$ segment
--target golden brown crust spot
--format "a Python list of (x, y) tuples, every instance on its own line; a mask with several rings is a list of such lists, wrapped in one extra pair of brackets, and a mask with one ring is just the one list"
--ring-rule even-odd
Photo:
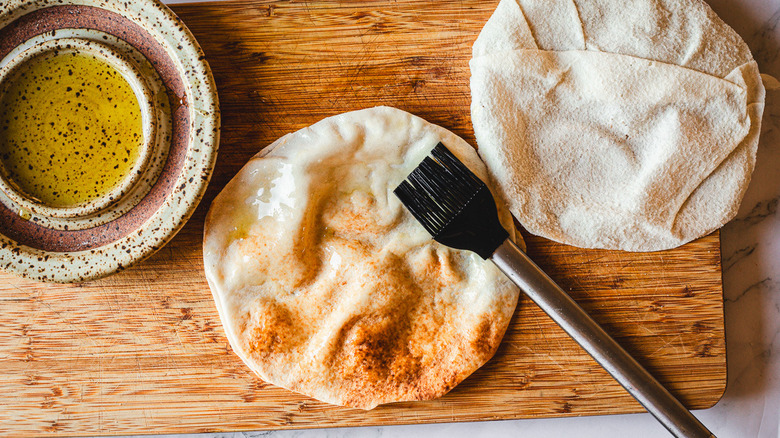
[(301, 340), (294, 315), (284, 306), (274, 302), (268, 301), (257, 305), (253, 311), (249, 320), (243, 326), (241, 339), (246, 340), (246, 351), (258, 358), (264, 358), (274, 354), (284, 353), (294, 348)]
[(471, 340), (470, 345), (471, 349), (479, 356), (492, 356), (500, 341), (503, 336), (503, 332), (499, 332), (493, 320), (485, 319), (480, 322), (475, 331), (475, 337)]

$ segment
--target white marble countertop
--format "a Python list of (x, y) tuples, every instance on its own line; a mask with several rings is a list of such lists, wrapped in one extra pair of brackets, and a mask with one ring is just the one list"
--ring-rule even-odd
[[(722, 399), (714, 408), (694, 412), (718, 437), (780, 438), (780, 217), (777, 213), (780, 200), (780, 91), (769, 91), (755, 172), (738, 217), (722, 229), (722, 254), (723, 260), (728, 372), (728, 387)], [(236, 438), (261, 436), (274, 438), (345, 437), (395, 437), (424, 436), (428, 438), (471, 438), (509, 436), (536, 437), (669, 437), (668, 433), (648, 414), (448, 424), (265, 432), (247, 432), (196, 435), (202, 438)], [(780, 78), (780, 0), (707, 0), (716, 12), (744, 38), (752, 50), (762, 72)], [(192, 0), (172, 0), (168, 3), (180, 3)]]

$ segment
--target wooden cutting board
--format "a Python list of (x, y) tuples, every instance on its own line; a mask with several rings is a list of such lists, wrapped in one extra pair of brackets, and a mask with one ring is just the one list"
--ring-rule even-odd
[[(127, 271), (101, 281), (76, 285), (43, 285), (0, 273), (0, 435), (15, 436), (166, 433), (445, 422), (639, 412), (642, 408), (587, 355), (527, 299), (522, 298), (503, 343), (493, 360), (440, 400), (384, 406), (368, 412), (330, 406), (267, 384), (252, 375), (232, 352), (223, 332), (202, 271), (201, 238), (204, 216), (213, 197), (254, 153), (280, 136), (336, 113), (377, 105), (394, 105), (452, 130), (475, 145), (469, 114), (468, 62), (472, 43), (498, 1), (441, 1), (286, 2), (245, 1), (181, 5), (173, 7), (201, 42), (217, 80), (223, 113), (223, 130), (218, 162), (209, 191), (192, 219), (173, 241), (152, 258)], [(578, 249), (527, 235), (528, 253), (643, 364), (692, 409), (713, 406), (725, 389), (726, 369), (719, 237), (716, 233), (674, 250), (647, 254)]]

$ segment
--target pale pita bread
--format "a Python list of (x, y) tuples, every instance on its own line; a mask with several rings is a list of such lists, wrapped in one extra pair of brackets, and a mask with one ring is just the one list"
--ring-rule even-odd
[[(250, 161), (214, 200), (206, 221), (204, 241), (205, 271), (227, 335), (235, 352), (265, 381), (333, 404), (368, 409), (382, 403), (436, 398), (447, 392), (493, 356), (513, 313), (520, 291), (491, 263), (470, 252), (449, 249), (433, 241), (391, 192), (440, 140), (483, 179), (488, 175), (472, 146), (450, 132), (398, 109), (380, 107), (334, 116), (282, 138)], [(511, 216), (502, 209), (503, 222), (511, 229)]]
[(582, 247), (651, 251), (672, 248), (712, 232), (734, 217), (753, 171), (765, 94), (756, 64), (743, 40), (700, 0), (576, 0), (502, 0), (474, 44), (471, 64), (472, 118), (480, 154), (518, 220), (531, 232), (553, 240)]

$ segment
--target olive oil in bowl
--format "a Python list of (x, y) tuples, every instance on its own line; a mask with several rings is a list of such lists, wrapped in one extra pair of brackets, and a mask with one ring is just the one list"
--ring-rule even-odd
[(81, 207), (103, 200), (103, 208), (119, 197), (128, 184), (128, 178), (143, 159), (145, 142), (143, 112), (136, 92), (121, 72), (106, 60), (92, 53), (75, 50), (56, 50), (34, 55), (16, 67), (4, 81), (0, 98), (0, 164), (4, 179), (24, 197), (33, 202), (55, 210)]

